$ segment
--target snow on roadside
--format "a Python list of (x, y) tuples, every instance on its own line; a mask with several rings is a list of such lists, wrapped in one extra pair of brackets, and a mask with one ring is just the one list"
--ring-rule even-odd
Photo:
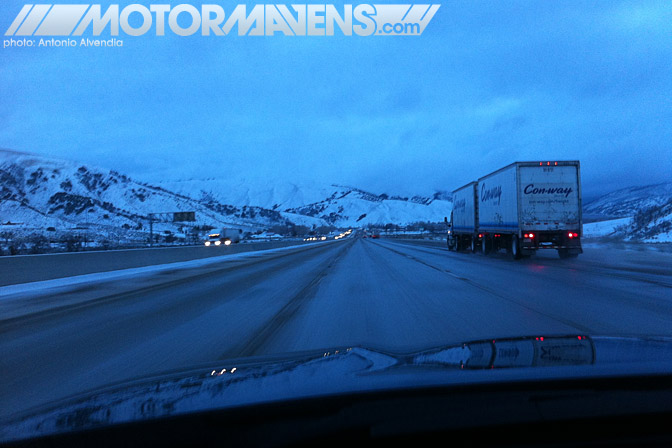
[(277, 252), (299, 247), (308, 247), (302, 244), (277, 248), (243, 252), (180, 262), (102, 272), (34, 282), (10, 285), (0, 287), (0, 297), (7, 297), (11, 295), (40, 293), (46, 290), (107, 281), (112, 280), (125, 279), (149, 275), (167, 270), (184, 269), (201, 267), (220, 262), (238, 260), (257, 257), (261, 255)]
[(629, 217), (616, 219), (589, 223), (584, 223), (583, 228), (583, 236), (587, 238), (592, 238), (610, 236), (616, 233), (618, 227), (625, 226), (629, 226), (633, 218)]

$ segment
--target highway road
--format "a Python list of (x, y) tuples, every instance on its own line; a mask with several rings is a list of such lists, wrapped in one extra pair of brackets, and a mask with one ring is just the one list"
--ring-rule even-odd
[(672, 335), (672, 253), (640, 252), (594, 247), (575, 260), (560, 260), (554, 252), (519, 261), (510, 260), (504, 253), (490, 256), (448, 252), (442, 243), (404, 240), (351, 238), (342, 240), (248, 255), (202, 266), (151, 273), (143, 276), (34, 293), (29, 297), (2, 297), (0, 319), (0, 420), (88, 389), (132, 378), (231, 359), (337, 347), (359, 346), (401, 352), (472, 340), (530, 335), (580, 334), (603, 335)]

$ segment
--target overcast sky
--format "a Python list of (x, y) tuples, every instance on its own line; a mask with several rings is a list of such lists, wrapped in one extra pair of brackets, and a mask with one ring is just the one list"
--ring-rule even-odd
[[(189, 36), (122, 36), (123, 48), (0, 48), (0, 147), (65, 158), (115, 169), (142, 180), (235, 176), (351, 184), (378, 192), (405, 193), (451, 190), (516, 160), (580, 159), (584, 192), (588, 196), (622, 187), (670, 180), (672, 157), (672, 1), (624, 1), (495, 0), (490, 2), (445, 0), (421, 37), (336, 36), (315, 37)], [(0, 32), (7, 30), (25, 2), (3, 0), (0, 6)], [(228, 14), (238, 2), (203, 2), (222, 4)]]

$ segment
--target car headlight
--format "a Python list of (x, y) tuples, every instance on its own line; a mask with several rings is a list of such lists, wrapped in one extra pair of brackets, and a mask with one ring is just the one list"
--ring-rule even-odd
[(210, 241), (206, 241), (205, 244), (205, 246), (210, 246), (211, 242)]
[(221, 245), (221, 241), (217, 240), (219, 241), (215, 241), (215, 245), (217, 246)]
[(231, 240), (227, 240), (223, 243), (227, 246), (231, 244)]

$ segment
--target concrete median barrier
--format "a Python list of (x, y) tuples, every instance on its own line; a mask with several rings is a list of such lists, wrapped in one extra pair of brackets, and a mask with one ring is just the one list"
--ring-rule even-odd
[(255, 242), (214, 247), (199, 246), (135, 249), (38, 255), (0, 257), (0, 286), (55, 279), (79, 275), (141, 267), (199, 259), (230, 254), (307, 244), (312, 244), (300, 241), (281, 241)]

